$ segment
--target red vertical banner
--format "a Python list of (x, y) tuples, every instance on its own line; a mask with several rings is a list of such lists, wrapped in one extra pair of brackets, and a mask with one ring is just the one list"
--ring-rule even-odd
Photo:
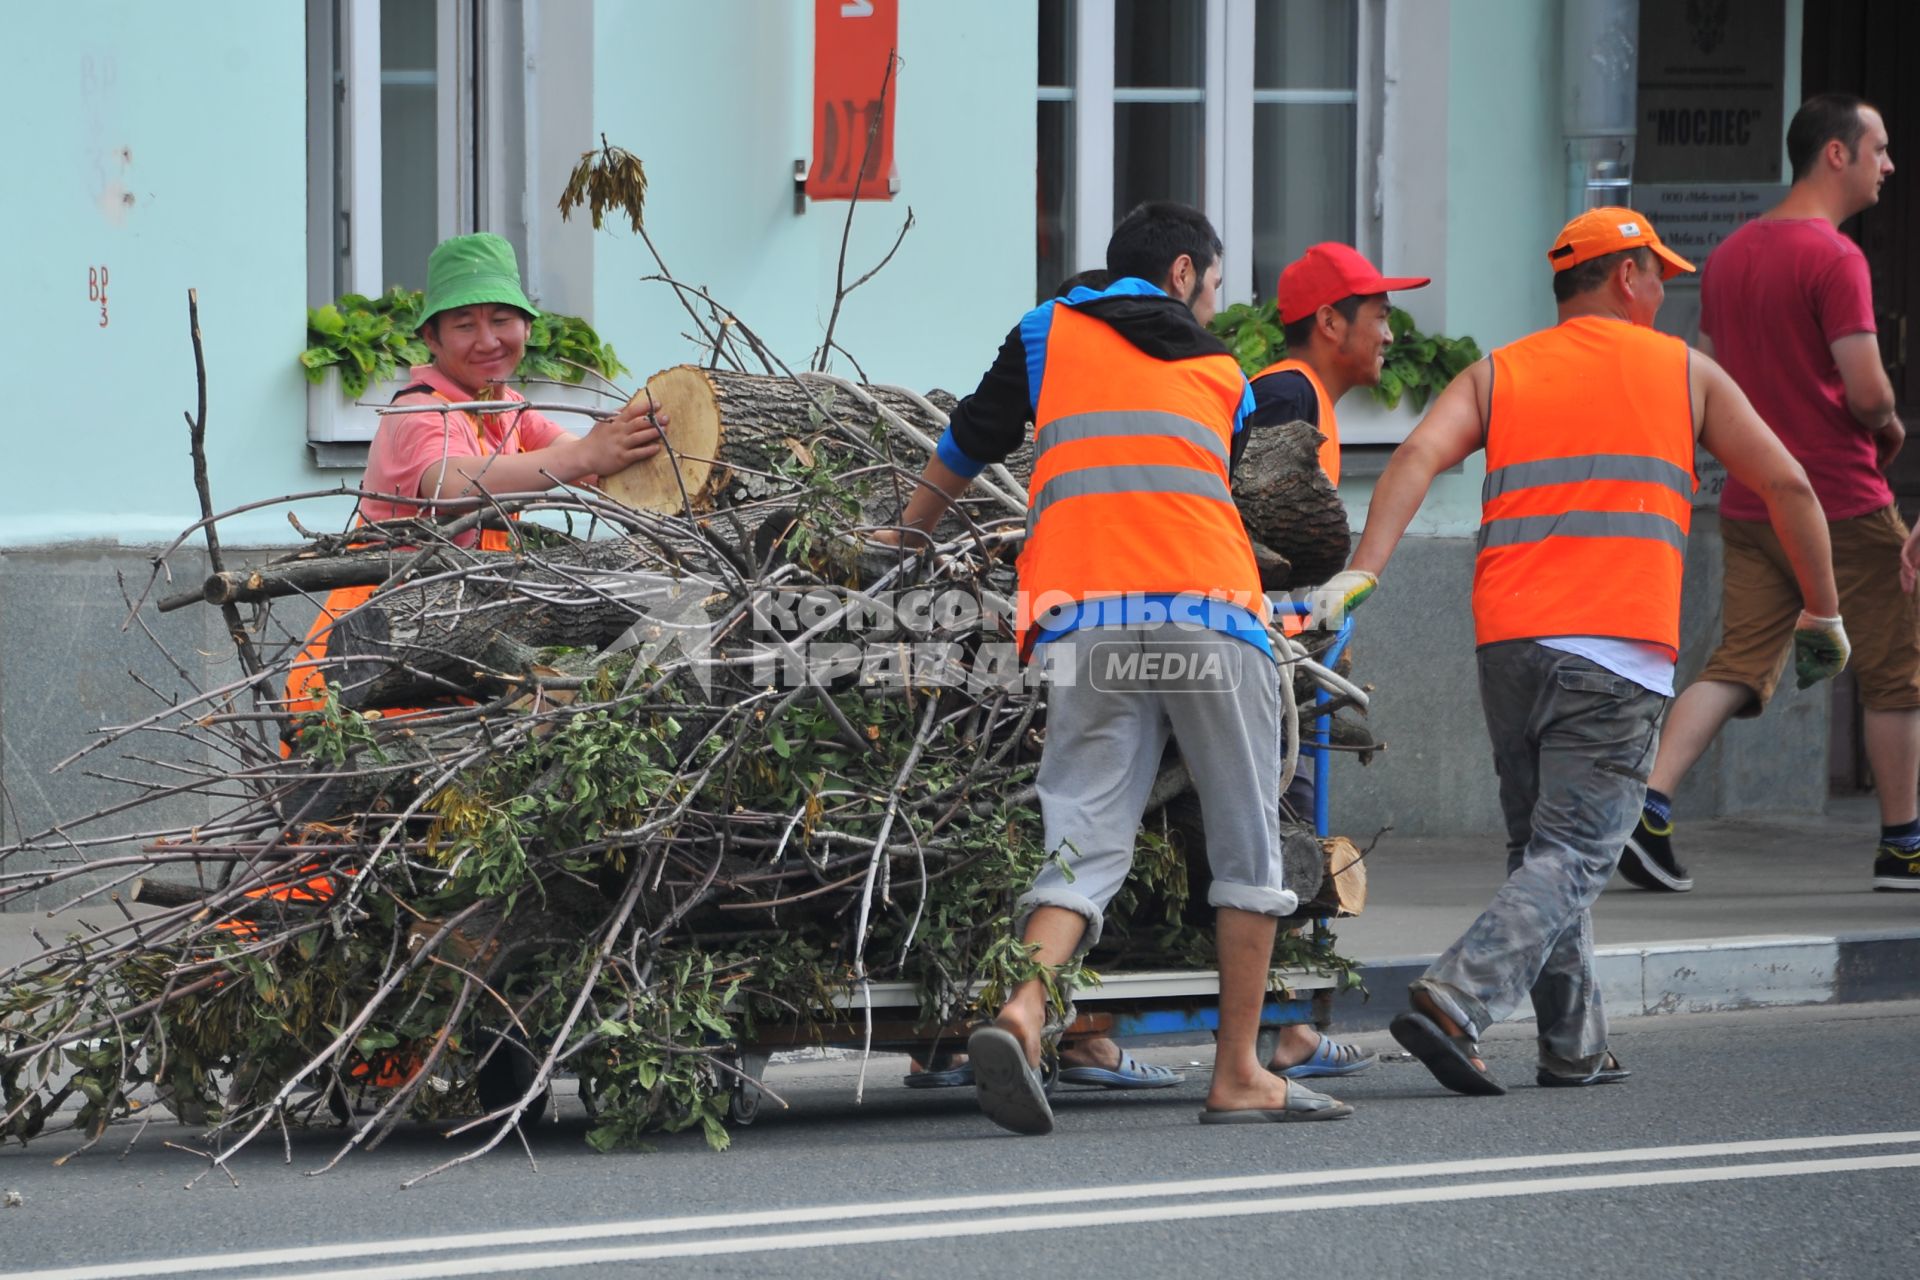
[(817, 200), (856, 198), (890, 201), (894, 184), (893, 145), (894, 107), (898, 87), (888, 65), (897, 45), (898, 0), (816, 0), (813, 114), (813, 163), (806, 182), (806, 195)]

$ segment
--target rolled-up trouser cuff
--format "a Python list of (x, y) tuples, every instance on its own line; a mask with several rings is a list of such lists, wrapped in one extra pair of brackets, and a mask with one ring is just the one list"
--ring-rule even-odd
[(1102, 931), (1103, 910), (1087, 897), (1058, 887), (1036, 886), (1016, 900), (1014, 908), (1015, 933), (1024, 938), (1027, 923), (1036, 908), (1046, 906), (1067, 910), (1082, 916), (1087, 926), (1074, 952), (1075, 959), (1082, 956), (1099, 941)]
[(1297, 894), (1289, 890), (1227, 883), (1215, 879), (1209, 888), (1208, 903), (1215, 908), (1225, 907), (1268, 916), (1283, 917), (1293, 914), (1298, 909), (1299, 901)]
[(1542, 1042), (1538, 1051), (1538, 1066), (1554, 1075), (1580, 1077), (1588, 1076), (1604, 1067), (1610, 1052), (1604, 1048), (1595, 1054), (1580, 1058), (1564, 1058), (1552, 1052)]

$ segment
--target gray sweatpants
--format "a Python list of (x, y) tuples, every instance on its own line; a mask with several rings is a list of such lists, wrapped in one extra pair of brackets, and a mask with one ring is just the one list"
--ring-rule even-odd
[(1279, 671), (1268, 656), (1243, 640), (1205, 628), (1165, 623), (1088, 628), (1047, 643), (1047, 664), (1058, 674), (1049, 687), (1046, 734), (1037, 781), (1046, 849), (1055, 855), (1015, 907), (1020, 928), (1036, 906), (1055, 906), (1078, 913), (1088, 921), (1080, 952), (1098, 942), (1105, 907), (1119, 891), (1130, 869), (1141, 816), (1170, 734), (1178, 743), (1200, 799), (1213, 878), (1209, 904), (1276, 916), (1290, 915), (1298, 906), (1297, 895), (1283, 886), (1277, 797), (1280, 766)]
[(1427, 990), (1476, 1037), (1517, 1009), (1529, 993), (1536, 1013), (1540, 1065), (1563, 1074), (1581, 1074), (1600, 1066), (1607, 1049), (1607, 1022), (1593, 970), (1592, 904), (1612, 875), (1641, 809), (1667, 699), (1580, 657), (1527, 641), (1484, 647), (1478, 656), (1481, 696), (1492, 743), (1508, 839), (1508, 877), (1485, 911), (1414, 985)]

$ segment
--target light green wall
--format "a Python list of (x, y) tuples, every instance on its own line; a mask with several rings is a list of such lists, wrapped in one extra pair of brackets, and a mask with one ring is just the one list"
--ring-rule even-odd
[(1448, 159), (1449, 203), (1447, 331), (1472, 334), (1488, 350), (1555, 321), (1546, 251), (1566, 217), (1564, 143), (1561, 132), (1560, 4), (1549, 0), (1452, 0)]
[[(678, 278), (710, 287), (785, 360), (800, 366), (820, 342), (834, 295), (834, 274), (848, 204), (811, 202), (803, 216), (793, 214), (792, 163), (811, 154), (812, 4), (748, 4), (743, 0), (700, 6), (662, 0), (603, 5), (596, 15), (595, 126), (642, 158), (648, 171), (648, 231)], [(990, 362), (1004, 334), (1032, 298), (1035, 170), (1036, 7), (1032, 0), (985, 0), (970, 4), (903, 3), (900, 15), (894, 152), (902, 188), (892, 203), (861, 202), (847, 256), (849, 281), (873, 266), (892, 242), (910, 205), (916, 224), (888, 268), (848, 299), (835, 334), (875, 381), (966, 393)], [(595, 320), (638, 374), (696, 357), (687, 317), (664, 285), (637, 283), (656, 269), (637, 237), (624, 229), (603, 232), (596, 249)]]
[[(9, 10), (11, 67), (0, 83), (0, 111), (8, 121), (8, 180), (0, 186), (0, 225), (6, 229), (8, 304), (0, 321), (15, 421), (0, 489), (0, 547), (72, 539), (151, 541), (173, 535), (197, 517), (182, 411), (194, 407), (195, 381), (187, 317), (187, 289), (197, 288), (208, 363), (210, 472), (216, 503), (231, 504), (323, 483), (306, 465), (303, 386), (292, 360), (303, 342), (305, 281), (304, 18), (301, 4), (219, 0), (173, 5), (131, 0), (69, 0)], [(88, 268), (108, 267), (108, 326), (88, 296)], [(289, 539), (278, 513), (252, 523), (261, 536)]]
[[(305, 385), (293, 361), (302, 344), (306, 288), (305, 17), (296, 0), (201, 0), (187, 7), (119, 0), (22, 7), (10, 29), (23, 56), (0, 85), (0, 108), (14, 124), (0, 216), (10, 242), (5, 335), (20, 422), (0, 488), (0, 548), (73, 540), (164, 542), (198, 517), (181, 413), (195, 401), (185, 290), (198, 288), (209, 369), (209, 456), (214, 500), (220, 507), (353, 481), (353, 473), (312, 469), (305, 441)], [(823, 334), (847, 204), (826, 203), (792, 214), (792, 161), (811, 155), (812, 5), (599, 0), (595, 12), (594, 127), (644, 157), (650, 174), (649, 227), (675, 271), (723, 296), (787, 360), (802, 364)], [(1034, 184), (1034, 0), (988, 0), (976, 5), (903, 4), (896, 149), (903, 190), (894, 202), (860, 205), (848, 259), (854, 276), (878, 261), (911, 204), (917, 224), (889, 268), (849, 299), (837, 335), (876, 380), (968, 391), (1031, 294)], [(655, 268), (629, 232), (604, 230), (595, 242), (595, 323), (639, 375), (693, 357), (686, 318), (664, 286), (637, 283)], [(229, 543), (281, 544), (294, 540), (281, 511), (271, 509), (222, 526)], [(87, 267), (108, 267), (108, 327), (87, 295)]]

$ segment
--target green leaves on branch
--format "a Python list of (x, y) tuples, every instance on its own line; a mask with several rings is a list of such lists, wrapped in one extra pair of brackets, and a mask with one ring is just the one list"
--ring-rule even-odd
[[(298, 358), (310, 383), (321, 384), (328, 368), (338, 368), (346, 396), (357, 400), (371, 383), (402, 378), (413, 365), (428, 363), (432, 355), (417, 334), (425, 294), (395, 286), (376, 298), (350, 293), (308, 313), (307, 347)], [(588, 322), (573, 316), (548, 312), (532, 322), (524, 354), (514, 376), (520, 380), (533, 377), (578, 384), (591, 371), (612, 379), (628, 371)]]
[[(1388, 323), (1394, 340), (1387, 350), (1380, 384), (1370, 390), (1377, 402), (1392, 410), (1406, 397), (1414, 411), (1423, 411), (1429, 399), (1484, 354), (1471, 337), (1451, 338), (1419, 332), (1409, 312), (1391, 307)], [(1287, 358), (1287, 346), (1274, 301), (1235, 304), (1222, 310), (1209, 327), (1227, 346), (1249, 377), (1271, 365)]]

